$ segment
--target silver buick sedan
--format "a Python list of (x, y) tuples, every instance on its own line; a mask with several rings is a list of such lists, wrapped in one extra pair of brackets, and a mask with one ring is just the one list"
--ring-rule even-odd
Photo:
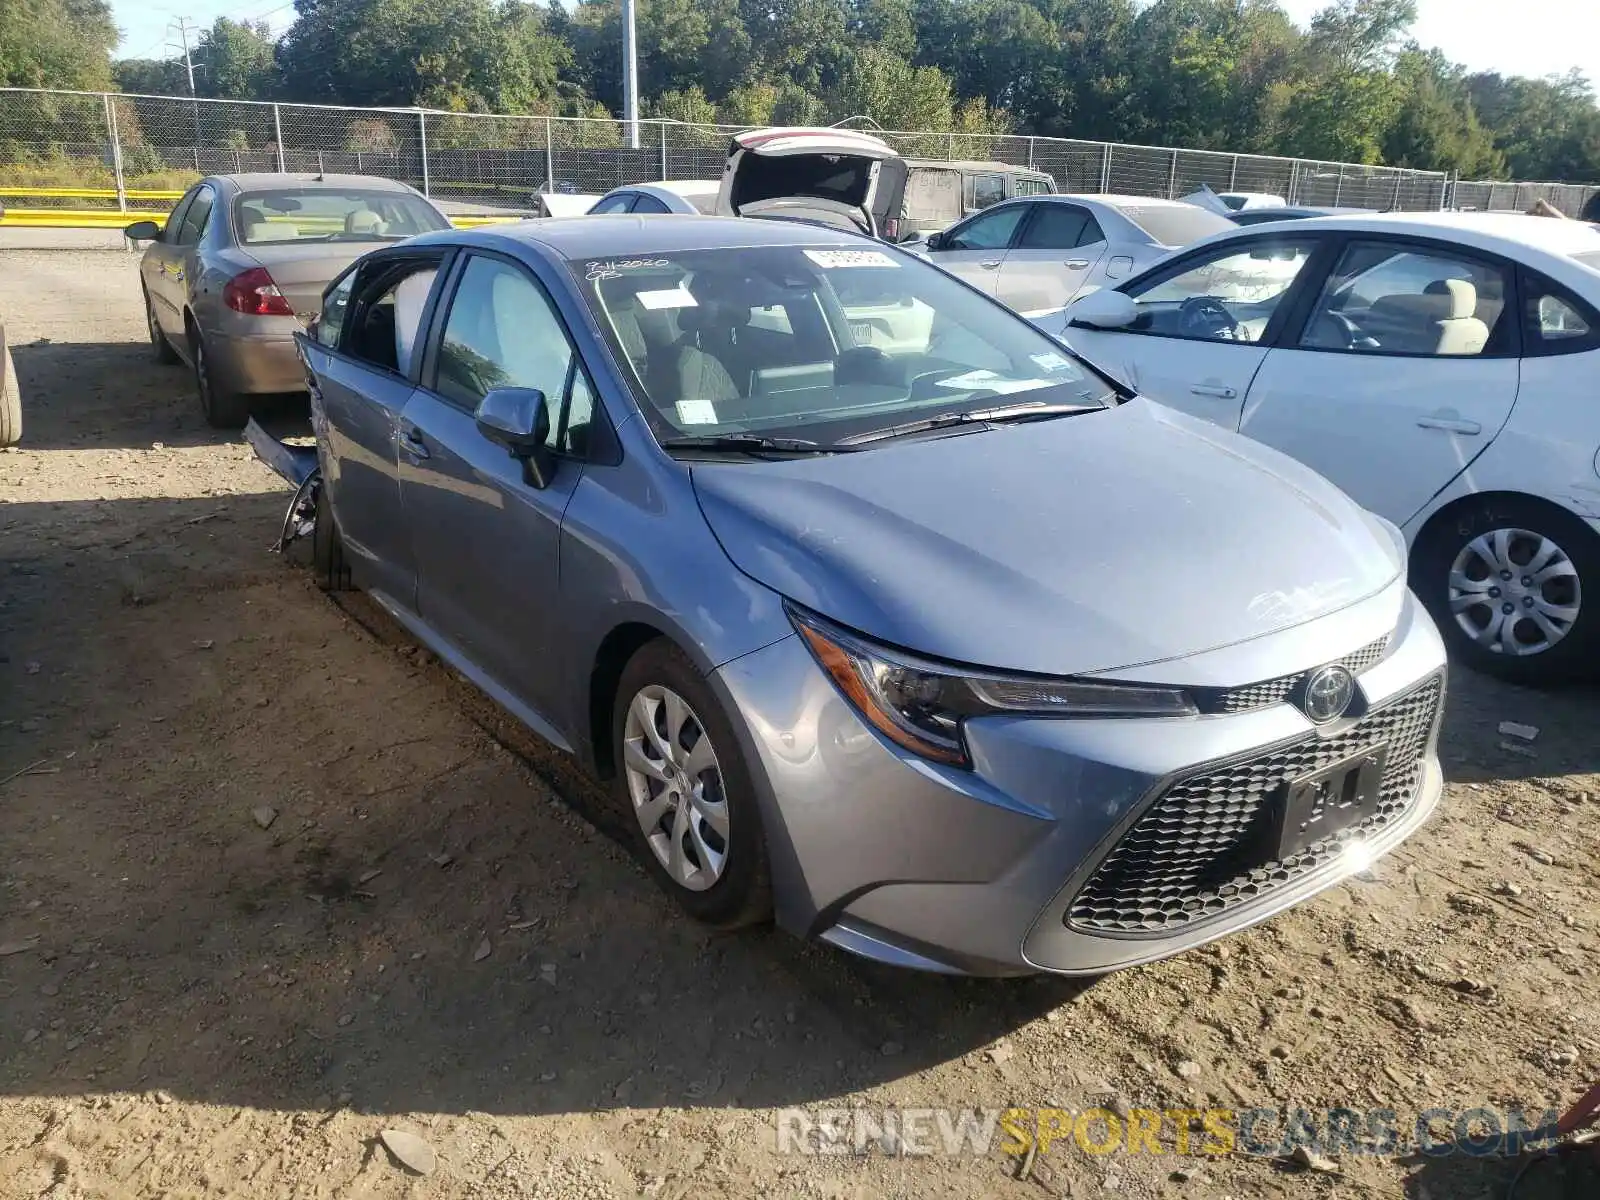
[(329, 288), (320, 320), (300, 338), (318, 439), (314, 554), (324, 584), (361, 586), (431, 648), (534, 730), (608, 782), (647, 870), (691, 915), (724, 928), (767, 920), (872, 959), (935, 971), (1099, 973), (1176, 953), (1260, 921), (1362, 869), (1421, 825), (1442, 793), (1435, 741), (1445, 689), (1445, 657), (1433, 624), (1407, 591), (1401, 535), (1287, 456), (1128, 393), (994, 300), (911, 254), (841, 232), (787, 221), (603, 216), (429, 235), (371, 253)]
[(146, 219), (125, 228), (129, 240), (148, 243), (139, 270), (150, 341), (159, 362), (190, 364), (205, 419), (216, 428), (243, 427), (259, 397), (300, 390), (304, 385), (292, 336), (316, 311), (323, 288), (353, 260), (372, 248), (424, 232), (450, 228), (449, 220), (417, 191), (402, 183), (377, 177), (346, 175), (242, 174), (206, 177), (187, 191), (162, 225)]

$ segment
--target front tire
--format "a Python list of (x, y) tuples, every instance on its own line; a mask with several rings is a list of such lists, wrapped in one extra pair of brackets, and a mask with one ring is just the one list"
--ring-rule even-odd
[(681, 650), (663, 638), (641, 646), (622, 673), (613, 707), (612, 742), (616, 757), (615, 788), (618, 802), (628, 815), (646, 868), (661, 887), (697, 920), (725, 930), (767, 922), (772, 914), (767, 848), (751, 774), (731, 725), (713, 691)]
[(216, 384), (204, 338), (197, 331), (193, 338), (193, 355), (196, 384), (203, 413), (208, 424), (216, 429), (235, 430), (242, 429), (250, 417), (250, 397), (219, 388)]
[(1478, 670), (1521, 684), (1539, 685), (1563, 682), (1595, 673), (1600, 657), (1600, 537), (1580, 519), (1550, 504), (1527, 497), (1509, 496), (1473, 500), (1423, 532), (1412, 555), (1411, 586), (1432, 614), (1453, 657)]

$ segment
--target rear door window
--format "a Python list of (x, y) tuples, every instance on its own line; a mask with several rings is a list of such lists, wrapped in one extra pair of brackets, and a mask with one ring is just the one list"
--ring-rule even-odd
[(1600, 314), (1566, 289), (1543, 277), (1525, 271), (1522, 278), (1525, 353), (1529, 355), (1557, 355), (1583, 352), (1600, 348)]
[(206, 187), (200, 187), (185, 214), (176, 242), (182, 245), (192, 245), (198, 242), (208, 225), (214, 201), (213, 193)]
[(1085, 226), (1089, 219), (1086, 211), (1074, 205), (1058, 203), (1041, 202), (1032, 206), (1035, 210), (1018, 243), (1018, 249), (1071, 249), (1080, 245)]

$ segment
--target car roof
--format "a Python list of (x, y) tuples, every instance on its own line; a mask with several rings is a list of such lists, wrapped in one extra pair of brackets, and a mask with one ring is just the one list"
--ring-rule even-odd
[(1003, 173), (1044, 177), (1049, 177), (1047, 173), (1039, 169), (1000, 162), (993, 160), (950, 160), (908, 156), (904, 160), (911, 166), (922, 168), (946, 168), (954, 170), (979, 171), (989, 173)]
[(870, 239), (807, 222), (765, 218), (696, 216), (687, 215), (668, 221), (628, 214), (533, 219), (529, 221), (423, 235), (418, 241), (443, 241), (453, 244), (494, 244), (509, 241), (545, 249), (562, 258), (604, 257), (615, 258), (717, 248), (750, 248), (766, 246), (800, 246), (885, 247)]
[(259, 172), (209, 176), (209, 179), (228, 182), (241, 191), (271, 190), (289, 188), (313, 188), (319, 186), (334, 188), (357, 188), (370, 191), (389, 191), (409, 193), (415, 191), (410, 186), (390, 178), (352, 174), (279, 173)]
[(1028, 198), (1034, 200), (1046, 200), (1051, 199), (1073, 201), (1091, 201), (1119, 208), (1137, 207), (1144, 208), (1166, 207), (1171, 208), (1191, 208), (1195, 206), (1185, 201), (1154, 197), (1112, 193), (1059, 193), (1053, 196)]
[[(1575, 220), (1505, 213), (1436, 212), (1399, 212), (1322, 216), (1300, 224), (1346, 231), (1408, 233), (1457, 241), (1487, 249), (1502, 249), (1509, 242), (1563, 256), (1590, 251), (1600, 251), (1600, 226)], [(1264, 226), (1255, 224), (1249, 231), (1259, 231)]]

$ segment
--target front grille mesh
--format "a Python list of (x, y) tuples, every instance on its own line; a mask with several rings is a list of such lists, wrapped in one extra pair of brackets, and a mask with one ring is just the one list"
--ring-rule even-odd
[[(1140, 933), (1170, 932), (1221, 913), (1304, 876), (1332, 860), (1347, 840), (1379, 830), (1412, 804), (1420, 778), (1421, 761), (1441, 698), (1441, 681), (1434, 681), (1371, 713), (1350, 728), (1326, 740), (1313, 734), (1253, 759), (1204, 771), (1174, 784), (1134, 823), (1077, 894), (1064, 917), (1067, 925), (1091, 932)], [(1362, 822), (1281, 861), (1275, 861), (1278, 811), (1286, 783), (1380, 744), (1389, 745), (1377, 812)]]
[[(1230, 689), (1218, 689), (1197, 698), (1205, 711), (1215, 713), (1236, 713), (1284, 702), (1311, 672), (1307, 670), (1274, 679)], [(1389, 640), (1386, 636), (1334, 662), (1345, 667), (1354, 675), (1358, 675), (1381, 660), (1386, 653)]]

